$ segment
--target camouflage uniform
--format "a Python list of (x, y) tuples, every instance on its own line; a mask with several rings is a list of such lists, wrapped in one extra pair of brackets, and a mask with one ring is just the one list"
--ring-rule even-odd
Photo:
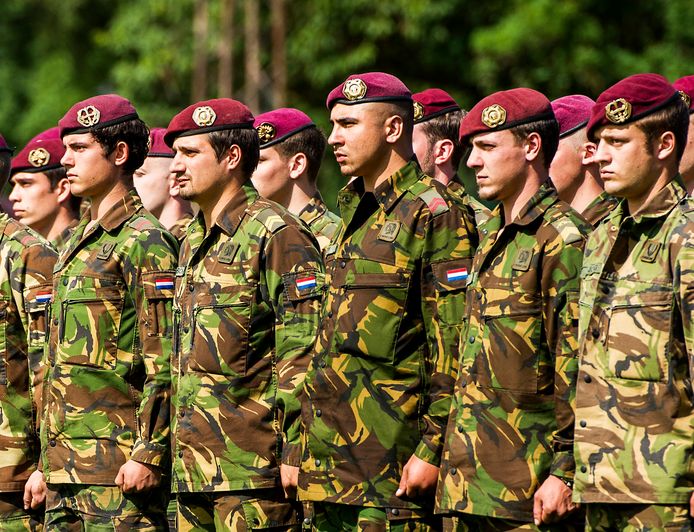
[(65, 248), (80, 220), (75, 220), (70, 224), (58, 235), (50, 242), (50, 245), (59, 253)]
[(423, 174), (416, 163), (410, 162), (372, 192), (364, 194), (362, 178), (353, 179), (341, 192), (338, 199), (344, 222), (331, 246), (326, 251), (327, 290), (321, 329), (306, 380), (307, 400), (303, 403), (304, 445), (299, 484), (300, 499), (386, 509), (388, 520), (406, 520), (430, 514), (432, 504), (426, 499), (408, 499), (395, 497), (404, 466), (413, 454), (425, 461), (438, 466), (456, 368), (457, 339), (464, 301), (464, 285), (476, 244), (474, 222), (446, 192), (445, 187)]
[(452, 196), (460, 200), (466, 209), (471, 209), (473, 213), (476, 225), (478, 228), (490, 218), (492, 212), (484, 204), (466, 191), (460, 178), (457, 173), (449, 182), (447, 187)]
[(194, 218), (191, 214), (185, 214), (184, 216), (175, 222), (173, 226), (169, 228), (169, 231), (179, 243), (182, 243), (186, 235), (188, 226)]
[(38, 234), (8, 217), (5, 213), (0, 213), (0, 331), (0, 531), (37, 530), (42, 520), (35, 512), (24, 512), (22, 498), (24, 486), (30, 474), (36, 469), (39, 456), (38, 436), (36, 430), (37, 413), (39, 409), (40, 365), (45, 336), (45, 310), (50, 300), (52, 271), (57, 255)]
[(614, 210), (618, 203), (618, 199), (610, 195), (603, 191), (589, 204), (581, 214), (582, 217), (594, 228)]
[(306, 223), (318, 242), (322, 252), (329, 244), (336, 233), (341, 223), (341, 219), (329, 210), (323, 201), (320, 193), (317, 193), (302, 210), (298, 215), (301, 220)]
[[(90, 224), (89, 211), (83, 217), (55, 266), (48, 343), (44, 356), (47, 369), (41, 437), (43, 470), (50, 488), (59, 491), (63, 500), (73, 496), (67, 493), (74, 484), (112, 486), (120, 467), (129, 459), (165, 468), (169, 465), (169, 419), (170, 363), (172, 326), (171, 313), (177, 243), (143, 207), (134, 189), (115, 205), (95, 224)], [(56, 501), (56, 507), (47, 506), (47, 517), (52, 511), (54, 520), (63, 512), (75, 511)]]
[[(576, 395), (576, 471), (574, 499), (583, 503), (612, 503), (666, 505), (687, 505), (694, 486), (694, 471), (690, 462), (694, 451), (691, 381), (693, 376), (694, 344), (693, 298), (694, 294), (694, 200), (686, 198), (686, 191), (678, 178), (667, 185), (634, 216), (629, 215), (624, 200), (590, 237), (581, 274), (580, 323), (580, 367)], [(608, 504), (587, 504), (589, 517), (593, 508), (619, 506)]]
[[(179, 494), (179, 526), (193, 527), (204, 511), (191, 512), (193, 507), (206, 509), (213, 507), (219, 526), (233, 526), (240, 510), (258, 520), (256, 526), (263, 527), (274, 520), (277, 525), (297, 523), (297, 506), (279, 496), (279, 464), (300, 465), (300, 399), (309, 352), (315, 340), (324, 276), (318, 245), (308, 229), (279, 205), (259, 197), (249, 180), (229, 203), (217, 223), (207, 231), (201, 213), (191, 224), (181, 252), (181, 266), (177, 269), (175, 310), (176, 336), (173, 364), (173, 490)], [(227, 512), (230, 501), (240, 493), (248, 497), (239, 501), (236, 513)]]
[(582, 251), (589, 227), (567, 204), (559, 200), (555, 189), (548, 180), (534, 195), (511, 224), (504, 226), (502, 207), (498, 206), (482, 229), (483, 239), (474, 260), (467, 290), (466, 325), (461, 342), (460, 371), (447, 430), (436, 500), (438, 511), (471, 514), (532, 523), (533, 494), (550, 474), (569, 479), (573, 476), (573, 421), (572, 400), (577, 368), (576, 351), (577, 302)]

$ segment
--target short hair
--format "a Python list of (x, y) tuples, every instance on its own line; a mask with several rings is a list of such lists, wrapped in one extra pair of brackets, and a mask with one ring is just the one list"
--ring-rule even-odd
[[(48, 178), (51, 190), (55, 189), (59, 181), (63, 179), (67, 179), (66, 170), (64, 167), (60, 167), (47, 170), (43, 172), (46, 176)], [(82, 198), (75, 196), (71, 194), (69, 200), (66, 204), (67, 208), (71, 211), (72, 214), (79, 215)]]
[(386, 113), (390, 115), (394, 114), (399, 116), (403, 119), (404, 129), (404, 133), (411, 138), (414, 124), (414, 107), (411, 101), (393, 101), (384, 103), (387, 107)]
[(118, 142), (122, 141), (126, 143), (129, 149), (128, 159), (122, 167), (126, 174), (131, 175), (143, 164), (148, 152), (149, 134), (149, 129), (143, 121), (138, 118), (116, 124), (93, 130), (92, 134), (95, 139), (103, 148), (106, 154), (109, 155), (114, 151)]
[(302, 130), (279, 143), (275, 146), (279, 154), (285, 159), (287, 159), (299, 153), (305, 154), (308, 162), (307, 169), (307, 175), (310, 182), (315, 184), (327, 144), (325, 136), (318, 127), (313, 126)]
[(432, 118), (420, 123), (421, 129), (427, 139), (432, 145), (441, 140), (450, 140), (453, 144), (453, 150), (451, 160), (454, 169), (458, 168), (465, 150), (459, 139), (459, 130), (462, 119), (468, 112), (461, 110), (454, 110)]
[(12, 153), (8, 151), (0, 150), (0, 186), (4, 187), (7, 182), (9, 178), (11, 170), (11, 165)]
[(556, 153), (559, 141), (559, 126), (556, 119), (544, 119), (523, 124), (514, 127), (510, 129), (517, 141), (522, 143), (532, 133), (538, 133), (541, 139), (541, 151), (545, 168), (548, 169)]
[(689, 124), (689, 110), (684, 102), (681, 98), (677, 98), (674, 102), (655, 112), (633, 122), (646, 136), (647, 144), (651, 144), (661, 136), (665, 132), (669, 131), (674, 134), (676, 142), (676, 158), (679, 163), (685, 149), (687, 141)]
[(251, 128), (234, 128), (208, 132), (208, 139), (216, 155), (218, 161), (222, 160), (228, 150), (234, 145), (238, 145), (241, 150), (241, 169), (245, 178), (249, 179), (257, 166), (259, 158), (259, 138), (255, 129)]

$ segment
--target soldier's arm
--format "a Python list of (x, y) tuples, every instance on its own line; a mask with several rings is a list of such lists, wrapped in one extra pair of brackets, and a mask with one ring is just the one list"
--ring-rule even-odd
[(286, 225), (270, 237), (264, 251), (265, 279), (269, 299), (275, 312), (275, 350), (277, 386), (276, 399), (282, 436), (282, 463), (291, 466), (300, 466), (300, 422), (301, 400), (306, 370), (316, 338), (324, 279), (324, 270), (318, 245), (312, 235), (295, 225)]
[(135, 304), (137, 334), (140, 344), (140, 353), (145, 369), (143, 389), (137, 411), (139, 432), (136, 436), (130, 459), (149, 465), (164, 466), (169, 461), (170, 360), (172, 350), (172, 302), (174, 290), (173, 284), (177, 259), (178, 245), (171, 235), (161, 230), (151, 229), (140, 233), (128, 255), (123, 271), (129, 294)]

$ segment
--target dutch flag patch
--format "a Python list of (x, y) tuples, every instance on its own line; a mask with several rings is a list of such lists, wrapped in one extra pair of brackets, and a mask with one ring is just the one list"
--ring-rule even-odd
[(174, 279), (171, 277), (167, 277), (163, 278), (157, 279), (155, 281), (155, 288), (158, 290), (169, 289), (173, 289), (174, 287)]
[(307, 277), (299, 278), (296, 281), (296, 286), (299, 291), (315, 288), (317, 284), (315, 276), (311, 276)]
[(52, 299), (52, 291), (41, 291), (43, 292), (38, 292), (35, 299), (36, 303), (43, 303), (50, 302)]
[(448, 282), (465, 280), (468, 276), (468, 272), (467, 268), (456, 268), (458, 269), (447, 270), (447, 280)]

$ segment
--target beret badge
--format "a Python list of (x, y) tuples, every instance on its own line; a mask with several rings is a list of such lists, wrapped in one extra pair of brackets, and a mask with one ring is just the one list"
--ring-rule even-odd
[(266, 143), (270, 141), (275, 138), (276, 134), (276, 128), (272, 124), (267, 122), (262, 122), (256, 129), (259, 139), (261, 143)]
[(424, 109), (421, 103), (416, 101), (414, 103), (413, 101), (414, 113), (414, 120), (420, 120), (423, 118), (424, 114)]
[(193, 111), (192, 118), (196, 125), (200, 127), (204, 127), (211, 126), (215, 121), (217, 117), (215, 111), (209, 106), (200, 106)]
[(497, 104), (493, 104), (493, 105), (486, 107), (482, 112), (481, 120), (487, 127), (491, 128), (495, 128), (499, 126), (504, 124), (506, 120), (506, 110), (502, 106)]
[(50, 154), (46, 149), (42, 148), (37, 148), (29, 152), (28, 159), (29, 163), (33, 166), (37, 168), (44, 166), (49, 162), (50, 158)]
[(685, 92), (681, 90), (678, 91), (678, 92), (680, 96), (688, 108), (691, 106), (691, 97)]
[(632, 111), (632, 107), (630, 103), (623, 98), (618, 98), (609, 103), (605, 107), (605, 117), (611, 122), (615, 124), (619, 124), (623, 123), (630, 118)]
[(94, 126), (99, 123), (101, 114), (99, 110), (93, 105), (89, 105), (82, 108), (77, 111), (77, 122), (84, 127), (90, 127)]
[(367, 86), (362, 80), (358, 78), (353, 78), (355, 79), (348, 80), (344, 83), (342, 91), (344, 96), (350, 101), (353, 101), (361, 99), (366, 95), (367, 90)]

